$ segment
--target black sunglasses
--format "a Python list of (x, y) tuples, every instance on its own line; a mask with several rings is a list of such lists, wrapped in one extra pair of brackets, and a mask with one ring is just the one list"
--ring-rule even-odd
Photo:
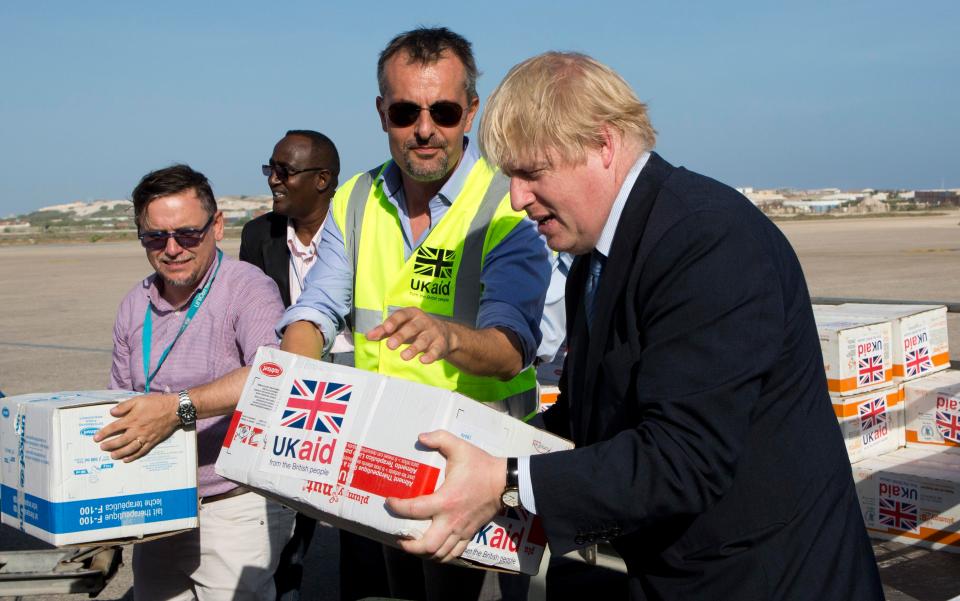
[(269, 164), (262, 165), (262, 174), (268, 177), (274, 172), (280, 181), (286, 181), (288, 178), (304, 172), (317, 171), (327, 171), (328, 169), (324, 167), (309, 168), (303, 169), (296, 169), (280, 164), (272, 162)]
[(442, 127), (452, 127), (460, 123), (464, 109), (461, 105), (450, 101), (439, 101), (427, 107), (423, 107), (411, 102), (400, 102), (390, 105), (387, 110), (390, 121), (398, 127), (406, 127), (415, 123), (419, 117), (421, 111), (428, 110), (434, 123)]
[(143, 247), (153, 251), (165, 249), (169, 238), (174, 238), (179, 246), (186, 249), (190, 249), (199, 245), (203, 239), (205, 234), (210, 227), (214, 220), (216, 214), (213, 214), (202, 228), (198, 229), (194, 228), (181, 228), (177, 229), (172, 232), (162, 231), (148, 231), (137, 234)]

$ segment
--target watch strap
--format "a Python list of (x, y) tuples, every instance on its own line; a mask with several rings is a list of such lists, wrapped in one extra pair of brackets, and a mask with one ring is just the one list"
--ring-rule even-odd
[(506, 480), (506, 487), (510, 488), (511, 487), (519, 488), (519, 476), (518, 457), (507, 457)]

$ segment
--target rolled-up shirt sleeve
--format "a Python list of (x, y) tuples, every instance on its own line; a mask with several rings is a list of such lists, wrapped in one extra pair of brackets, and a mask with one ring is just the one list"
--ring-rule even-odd
[(550, 256), (544, 242), (537, 233), (533, 222), (524, 217), (486, 256), (481, 274), (482, 292), (478, 313), (476, 327), (480, 329), (503, 327), (515, 333), (520, 343), (524, 367), (533, 364), (541, 338), (540, 323), (551, 272)]
[(335, 221), (328, 214), (318, 248), (317, 261), (307, 275), (303, 292), (296, 303), (288, 308), (276, 327), (277, 336), (282, 337), (284, 329), (293, 322), (306, 321), (314, 323), (320, 330), (324, 338), (324, 353), (329, 352), (335, 338), (346, 326), (346, 319), (352, 303), (353, 289), (353, 268), (346, 255), (343, 234)]

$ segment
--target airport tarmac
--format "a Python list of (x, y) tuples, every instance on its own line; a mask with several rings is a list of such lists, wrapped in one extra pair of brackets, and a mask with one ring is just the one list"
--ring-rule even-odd
[[(119, 301), (136, 282), (152, 272), (137, 241), (124, 242), (0, 247), (0, 390), (9, 395), (38, 391), (105, 388), (108, 383), (114, 314)], [(938, 216), (896, 217), (778, 222), (799, 255), (812, 296), (924, 300), (960, 303), (960, 211)], [(960, 569), (960, 556), (880, 544), (875, 546), (890, 600), (947, 599), (960, 594), (960, 582), (949, 582)], [(312, 549), (311, 564), (323, 566), (326, 575), (312, 575), (309, 585), (324, 598), (336, 598), (336, 535), (327, 531)], [(98, 599), (130, 599), (128, 566)], [(960, 361), (960, 314), (950, 315), (951, 359)], [(0, 530), (0, 550), (31, 543), (4, 526)], [(228, 254), (236, 256), (240, 241), (232, 238), (221, 245)], [(927, 565), (933, 571), (921, 578), (914, 578), (909, 568)], [(41, 599), (81, 599), (80, 594)]]

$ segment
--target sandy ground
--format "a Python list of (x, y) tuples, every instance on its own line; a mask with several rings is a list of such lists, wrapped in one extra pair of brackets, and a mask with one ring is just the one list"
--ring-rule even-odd
[[(0, 390), (9, 395), (36, 391), (105, 388), (108, 382), (113, 320), (118, 302), (135, 283), (151, 271), (136, 241), (103, 243), (0, 247)], [(960, 211), (943, 216), (788, 222), (778, 223), (797, 251), (806, 274), (812, 296), (839, 296), (960, 302)], [(938, 568), (927, 580), (936, 580), (946, 571), (956, 574), (960, 568), (960, 556), (877, 546), (890, 599), (944, 599), (960, 594), (960, 585), (938, 586), (936, 596), (928, 596), (905, 569), (919, 561)], [(309, 586), (325, 598), (336, 598), (336, 534), (325, 531), (312, 549), (311, 564), (324, 567), (311, 573)], [(99, 599), (129, 598), (130, 572), (126, 567)], [(0, 550), (32, 544), (4, 526), (0, 530)], [(950, 316), (950, 336), (954, 344), (952, 359), (960, 360), (960, 315)], [(222, 248), (235, 257), (239, 240), (226, 240)], [(78, 595), (59, 598), (86, 598)]]

